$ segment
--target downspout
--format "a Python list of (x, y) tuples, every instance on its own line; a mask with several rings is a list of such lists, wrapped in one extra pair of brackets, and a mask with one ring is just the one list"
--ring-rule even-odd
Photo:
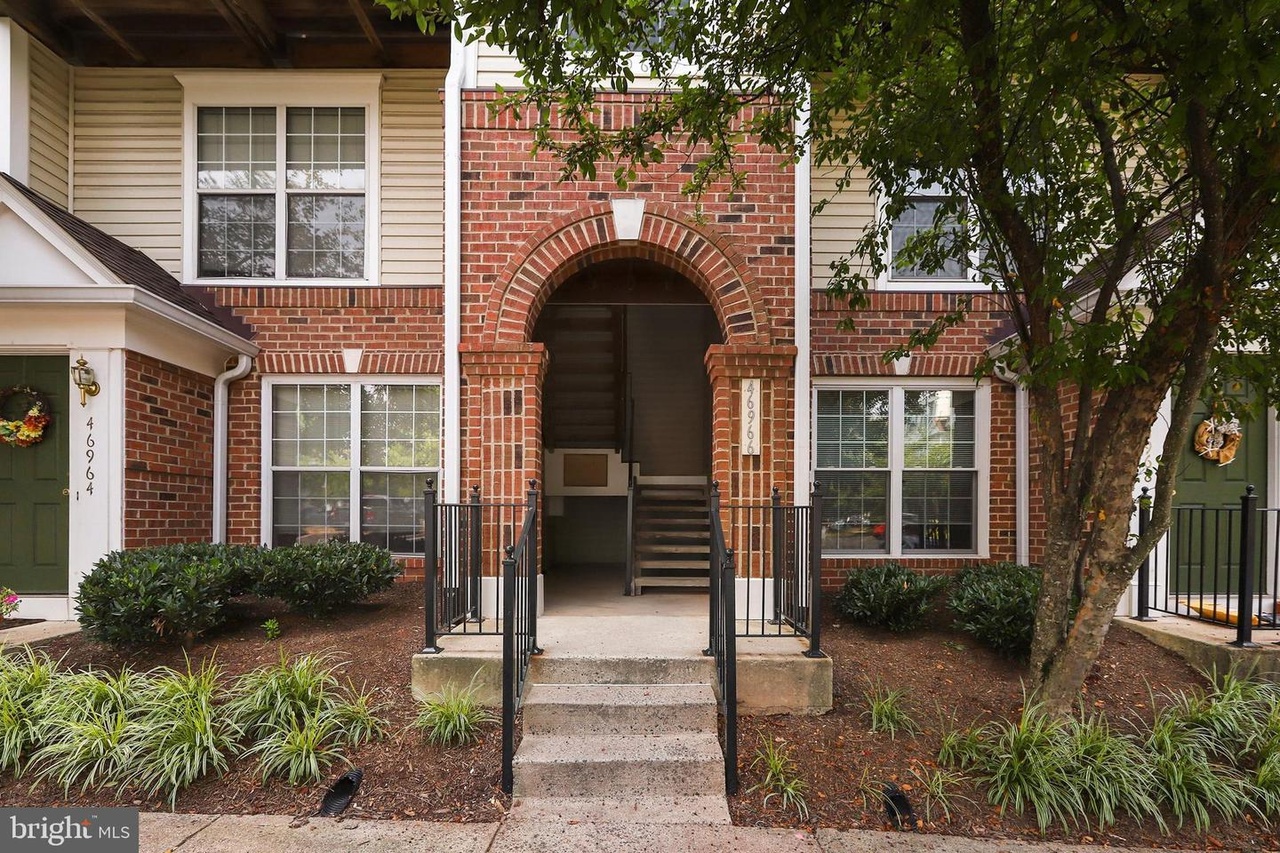
[(1030, 462), (1029, 457), (1030, 435), (1029, 393), (1024, 384), (1018, 381), (1018, 374), (1001, 365), (996, 366), (995, 375), (1015, 388), (1015, 445), (1016, 561), (1022, 565), (1028, 565), (1030, 561), (1029, 532), (1030, 497)]
[(444, 502), (458, 503), (460, 495), (461, 430), (460, 425), (461, 385), (459, 350), (461, 335), (461, 149), (462, 95), (467, 54), (466, 47), (455, 31), (451, 36), (451, 57), (444, 87), (444, 327), (443, 461), (441, 491)]
[[(794, 374), (794, 502), (798, 505), (806, 501), (811, 485), (811, 332), (812, 271), (811, 264), (811, 152), (806, 140), (803, 153), (796, 162), (794, 180), (794, 312), (795, 344), (797, 352)], [(803, 139), (809, 132), (810, 102), (807, 93), (797, 112), (795, 131), (796, 139)]]
[(254, 361), (250, 356), (242, 354), (237, 357), (237, 364), (216, 377), (214, 387), (214, 432), (212, 542), (221, 543), (226, 542), (227, 526), (228, 471), (229, 402), (229, 384), (243, 378), (250, 372)]

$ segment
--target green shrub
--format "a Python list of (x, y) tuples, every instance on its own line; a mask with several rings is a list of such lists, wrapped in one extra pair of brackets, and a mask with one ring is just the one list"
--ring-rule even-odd
[(419, 712), (412, 726), (425, 734), (428, 742), (444, 745), (463, 745), (478, 740), (481, 725), (496, 722), (497, 718), (478, 701), (475, 683), (479, 670), (469, 685), (462, 687), (449, 683), (440, 692), (429, 694), (419, 702)]
[(387, 551), (366, 543), (330, 542), (281, 548), (268, 552), (263, 576), (257, 588), (258, 594), (281, 599), (293, 610), (312, 616), (327, 615), (391, 587), (401, 570)]
[(956, 614), (955, 626), (1002, 655), (1021, 660), (1029, 655), (1034, 629), (1034, 623), (1040, 587), (1040, 574), (1037, 569), (1012, 563), (994, 563), (966, 569), (953, 580), (947, 604)]
[(42, 652), (32, 651), (29, 646), (18, 654), (6, 655), (0, 647), (0, 771), (11, 770), (17, 773), (21, 771), (23, 764), (37, 745), (36, 733), (40, 718), (36, 706), (57, 672), (58, 665)]
[(262, 550), (254, 547), (192, 543), (112, 552), (101, 558), (82, 582), (77, 597), (80, 620), (85, 629), (106, 642), (118, 645), (178, 640), (188, 647), (195, 639), (226, 622), (228, 600), (249, 590), (260, 571)]
[(931, 603), (947, 584), (947, 578), (920, 574), (891, 561), (876, 566), (851, 571), (835, 601), (836, 610), (851, 621), (882, 627), (895, 632), (907, 631), (917, 627), (923, 622)]

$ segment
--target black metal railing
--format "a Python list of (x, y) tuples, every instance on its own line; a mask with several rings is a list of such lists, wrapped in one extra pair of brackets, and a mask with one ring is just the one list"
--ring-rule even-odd
[(821, 534), (822, 496), (820, 487), (814, 486), (809, 507), (783, 504), (778, 488), (773, 489), (770, 503), (733, 503), (723, 505), (727, 540), (734, 550), (737, 575), (746, 582), (738, 584), (736, 632), (739, 636), (798, 636), (810, 639), (806, 656), (821, 657)]
[(727, 546), (720, 516), (720, 497), (717, 483), (713, 483), (709, 506), (710, 536), (710, 606), (709, 645), (704, 654), (714, 657), (717, 694), (724, 723), (722, 748), (724, 760), (726, 793), (732, 795), (738, 793), (737, 740), (736, 605), (735, 601), (736, 575), (733, 549)]
[(473, 487), (467, 501), (459, 503), (439, 503), (434, 481), (429, 481), (424, 493), (424, 612), (425, 634), (424, 653), (440, 653), (438, 638), (445, 634), (500, 634), (500, 602), (494, 597), (486, 614), (484, 577), (490, 578), (493, 584), (500, 575), (502, 556), (506, 547), (514, 544), (527, 519), (527, 505), (519, 502), (483, 502), (478, 485)]
[(502, 573), (503, 679), (503, 709), (502, 713), (503, 747), (502, 790), (509, 795), (513, 790), (513, 762), (515, 751), (515, 717), (522, 699), (532, 656), (541, 653), (537, 643), (538, 524), (538, 493), (535, 481), (530, 481), (527, 496), (527, 510), (519, 537), (515, 544), (506, 547)]
[[(1280, 509), (1259, 508), (1253, 486), (1248, 487), (1238, 507), (1175, 506), (1168, 534), (1138, 570), (1136, 619), (1146, 619), (1151, 611), (1177, 615), (1238, 628), (1234, 645), (1251, 647), (1253, 630), (1278, 629), (1276, 592), (1280, 587)], [(1139, 531), (1145, 531), (1151, 514), (1145, 488), (1137, 506)]]

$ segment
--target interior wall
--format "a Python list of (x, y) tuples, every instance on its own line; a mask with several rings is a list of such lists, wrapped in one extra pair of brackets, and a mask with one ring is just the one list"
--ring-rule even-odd
[(710, 470), (710, 392), (704, 360), (708, 345), (719, 341), (718, 327), (711, 307), (690, 305), (630, 305), (627, 311), (628, 367), (631, 375), (635, 417), (634, 452), (644, 476), (707, 475)]

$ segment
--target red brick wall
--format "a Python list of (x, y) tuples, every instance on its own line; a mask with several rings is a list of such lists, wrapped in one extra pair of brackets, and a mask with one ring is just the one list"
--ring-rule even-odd
[[(882, 356), (887, 349), (904, 342), (912, 330), (925, 329), (936, 316), (954, 310), (965, 294), (922, 292), (871, 292), (867, 307), (851, 314), (845, 304), (822, 293), (813, 294), (811, 345), (811, 366), (815, 377), (894, 377), (894, 366), (883, 363)], [(1008, 383), (991, 380), (989, 540), (990, 560), (1016, 560), (1016, 392)], [(1006, 335), (1000, 304), (988, 294), (969, 294), (975, 297), (969, 320), (944, 334), (932, 350), (912, 354), (909, 377), (973, 377), (983, 350)], [(972, 557), (929, 557), (896, 558), (904, 565), (929, 571), (953, 571), (979, 561)], [(881, 558), (824, 558), (824, 586), (837, 587), (849, 569), (866, 566)], [(852, 321), (852, 328), (841, 328), (845, 320)]]
[(213, 379), (130, 351), (126, 355), (125, 428), (125, 548), (210, 540), (212, 524), (213, 436)]

